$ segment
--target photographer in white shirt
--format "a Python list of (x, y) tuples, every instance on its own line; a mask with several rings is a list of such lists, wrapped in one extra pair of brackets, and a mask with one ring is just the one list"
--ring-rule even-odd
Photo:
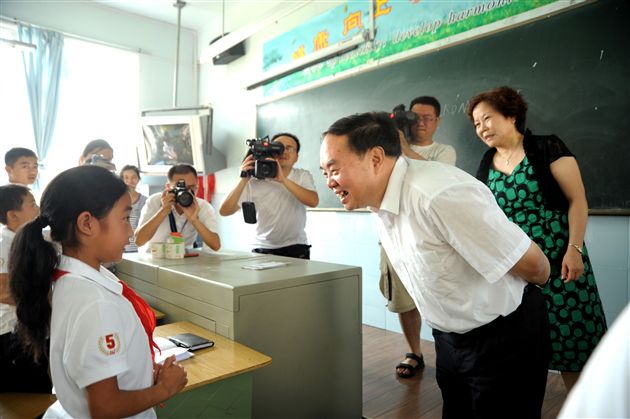
[[(195, 197), (197, 190), (197, 172), (193, 166), (186, 164), (172, 166), (167, 175), (168, 181), (165, 188), (161, 193), (157, 193), (150, 196), (141, 212), (139, 226), (135, 233), (136, 245), (146, 251), (150, 251), (150, 243), (165, 242), (173, 231), (181, 233), (188, 248), (193, 247), (197, 236), (201, 236), (203, 242), (213, 250), (219, 250), (221, 244), (219, 235), (215, 232), (218, 230), (214, 207), (203, 199)], [(189, 206), (182, 205), (176, 201), (176, 196), (178, 181), (194, 198)]]
[(270, 141), (284, 145), (283, 152), (274, 158), (278, 166), (276, 177), (259, 179), (251, 175), (256, 163), (253, 155), (249, 152), (241, 165), (241, 171), (246, 177), (241, 177), (237, 185), (228, 195), (222, 204), (219, 211), (222, 216), (229, 216), (240, 210), (244, 202), (253, 202), (255, 206), (257, 226), (253, 252), (274, 254), (283, 256), (310, 259), (310, 249), (305, 232), (306, 218), (306, 207), (317, 207), (319, 200), (312, 176), (307, 170), (293, 168), (299, 157), (300, 141), (295, 135), (287, 133), (278, 133)]

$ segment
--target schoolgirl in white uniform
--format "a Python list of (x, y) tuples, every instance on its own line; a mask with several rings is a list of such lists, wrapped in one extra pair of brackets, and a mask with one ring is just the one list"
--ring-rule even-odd
[[(100, 264), (119, 260), (132, 232), (129, 220), (131, 201), (124, 182), (108, 171), (98, 166), (80, 166), (61, 173), (49, 185), (42, 196), (40, 217), (23, 227), (15, 238), (10, 268), (11, 288), (16, 300), (19, 331), (35, 358), (45, 355), (45, 337), (50, 333), (50, 367), (58, 401), (47, 411), (45, 417), (155, 417), (153, 406), (164, 401), (181, 390), (187, 382), (185, 371), (170, 357), (161, 368), (155, 368), (152, 359), (152, 336), (155, 320), (145, 302)], [(41, 230), (49, 224), (53, 241), (61, 242), (63, 253), (60, 257), (51, 244), (43, 240)]]

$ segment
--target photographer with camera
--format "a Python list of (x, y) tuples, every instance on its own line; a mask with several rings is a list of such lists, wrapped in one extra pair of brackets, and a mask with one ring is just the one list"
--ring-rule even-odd
[(242, 207), (246, 223), (257, 223), (255, 247), (252, 251), (258, 253), (265, 253), (305, 259), (310, 259), (310, 250), (305, 232), (306, 218), (306, 207), (316, 207), (319, 201), (311, 173), (304, 169), (293, 168), (299, 156), (300, 142), (294, 134), (280, 133), (273, 136), (271, 142), (264, 140), (248, 140), (249, 150), (241, 166), (241, 178), (237, 185), (228, 195), (220, 207), (220, 214), (224, 216), (232, 215)]
[[(455, 149), (451, 146), (433, 141), (433, 137), (439, 126), (440, 120), (441, 105), (435, 97), (429, 96), (421, 96), (413, 99), (410, 104), (410, 111), (417, 116), (417, 120), (410, 130), (411, 135), (407, 138), (412, 151), (419, 154), (423, 159), (431, 161), (436, 161), (449, 164), (454, 166), (456, 163), (456, 154)], [(405, 151), (405, 147), (403, 147), (403, 152)]]
[(214, 250), (218, 250), (221, 245), (219, 236), (216, 232), (217, 226), (215, 211), (211, 204), (200, 198), (195, 197), (197, 190), (197, 171), (190, 164), (180, 164), (171, 167), (167, 175), (168, 181), (164, 190), (149, 197), (141, 213), (139, 227), (136, 231), (135, 237), (137, 246), (144, 246), (143, 250), (150, 251), (150, 243), (166, 242), (172, 232), (178, 232), (182, 234), (187, 248), (193, 247), (197, 234), (201, 236), (204, 243)]
[[(409, 111), (405, 111), (404, 105), (397, 106), (390, 115), (397, 127), (404, 135), (399, 134), (402, 152), (407, 158), (434, 161), (455, 165), (456, 159), (455, 149), (451, 146), (433, 141), (433, 136), (439, 125), (441, 105), (436, 98), (429, 96), (422, 96), (412, 99)], [(402, 378), (412, 377), (417, 371), (424, 368), (424, 361), (420, 346), (421, 316), (412, 299), (400, 280), (383, 248), (381, 246), (380, 279), (380, 288), (384, 296), (388, 301), (388, 310), (398, 314), (400, 325), (411, 352), (406, 353), (404, 360), (396, 366), (397, 375)]]
[(114, 155), (114, 151), (111, 145), (105, 140), (101, 139), (97, 139), (89, 142), (84, 149), (79, 159), (79, 165), (94, 165), (103, 167), (113, 172), (116, 172), (116, 167), (113, 161)]

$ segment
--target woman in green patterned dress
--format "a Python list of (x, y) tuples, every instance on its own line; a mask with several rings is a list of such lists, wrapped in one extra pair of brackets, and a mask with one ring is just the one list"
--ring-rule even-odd
[(491, 149), (484, 154), (476, 176), (491, 189), (498, 203), (510, 220), (520, 226), (545, 253), (551, 264), (550, 280), (543, 290), (548, 306), (551, 332), (552, 354), (549, 369), (561, 371), (566, 388), (570, 390), (592, 351), (606, 330), (606, 322), (587, 250), (583, 242), (588, 216), (588, 208), (583, 184), (576, 159), (563, 142), (556, 136), (535, 136), (525, 128), (527, 104), (519, 93), (508, 87), (500, 87), (474, 96), (469, 102), (468, 114), (480, 139)]

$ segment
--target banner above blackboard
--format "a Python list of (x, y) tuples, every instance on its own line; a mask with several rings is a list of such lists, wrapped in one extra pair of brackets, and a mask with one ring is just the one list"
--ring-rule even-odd
[(370, 25), (370, 5), (373, 9), (376, 33), (373, 42), (367, 42), (355, 50), (312, 66), (265, 85), (264, 96), (274, 96), (306, 84), (361, 66), (376, 63), (380, 60), (418, 50), (429, 50), (441, 47), (451, 42), (460, 42), (514, 26), (576, 5), (587, 0), (529, 0), (525, 1), (507, 0), (468, 0), (420, 1), (367, 0), (360, 2), (346, 2), (265, 43), (263, 47), (263, 72), (268, 72), (279, 66), (284, 65), (327, 47), (349, 39)]

